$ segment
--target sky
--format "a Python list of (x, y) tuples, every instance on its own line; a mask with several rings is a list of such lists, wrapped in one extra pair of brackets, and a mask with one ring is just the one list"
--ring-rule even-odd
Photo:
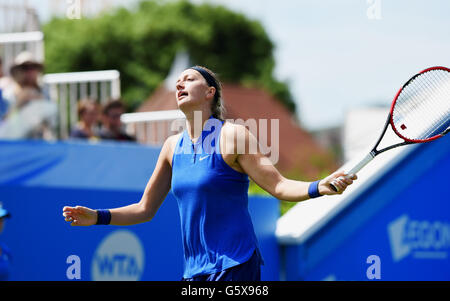
[[(354, 108), (376, 105), (389, 105), (398, 90), (411, 76), (428, 67), (439, 65), (450, 67), (450, 19), (448, 15), (450, 8), (450, 1), (442, 0), (283, 0), (190, 0), (195, 3), (209, 3), (222, 5), (260, 21), (275, 44), (276, 76), (279, 80), (287, 81), (298, 108), (298, 118), (303, 127), (310, 130), (315, 130), (342, 125), (348, 112)], [(49, 19), (48, 6), (41, 4), (48, 1), (28, 0), (31, 5), (36, 3), (42, 20)], [(129, 5), (137, 1), (111, 0), (112, 4)], [(59, 0), (66, 4), (74, 0)]]

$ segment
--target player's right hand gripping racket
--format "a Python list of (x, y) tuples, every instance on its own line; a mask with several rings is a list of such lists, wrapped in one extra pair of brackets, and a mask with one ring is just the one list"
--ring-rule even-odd
[[(450, 131), (450, 69), (443, 67), (433, 67), (424, 70), (414, 76), (406, 82), (396, 95), (392, 103), (385, 126), (378, 140), (375, 145), (367, 156), (347, 173), (348, 175), (355, 174), (360, 170), (376, 156), (381, 153), (396, 147), (410, 144), (428, 142), (436, 139), (442, 137)], [(380, 150), (377, 149), (389, 125), (397, 136), (401, 138), (403, 142), (391, 145)], [(338, 190), (333, 181), (330, 187), (337, 192)]]

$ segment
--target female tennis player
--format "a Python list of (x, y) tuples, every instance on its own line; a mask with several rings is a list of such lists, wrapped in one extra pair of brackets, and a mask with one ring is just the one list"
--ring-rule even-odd
[[(169, 137), (165, 142), (160, 153), (156, 166), (139, 202), (119, 208), (95, 210), (80, 206), (63, 208), (63, 217), (74, 226), (86, 226), (98, 224), (129, 225), (151, 221), (171, 188), (177, 201), (181, 219), (185, 266), (183, 280), (192, 281), (253, 281), (260, 280), (260, 266), (263, 262), (248, 209), (248, 187), (250, 178), (273, 196), (281, 200), (297, 202), (324, 195), (332, 195), (341, 193), (356, 179), (355, 175), (347, 175), (341, 172), (336, 172), (326, 178), (311, 183), (291, 180), (283, 177), (266, 156), (258, 150), (251, 152), (239, 151), (239, 145), (249, 146), (258, 144), (255, 137), (243, 126), (224, 121), (221, 94), (221, 85), (215, 74), (205, 67), (195, 66), (182, 72), (176, 84), (176, 97), (179, 109), (186, 115), (186, 128), (182, 133)], [(336, 192), (329, 187), (333, 180), (340, 192)]]

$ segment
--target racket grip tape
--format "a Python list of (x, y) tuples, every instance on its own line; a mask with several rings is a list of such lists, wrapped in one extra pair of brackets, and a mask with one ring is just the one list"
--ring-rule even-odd
[[(371, 152), (366, 156), (355, 166), (346, 174), (355, 174), (358, 172), (366, 165), (375, 157), (375, 153)], [(331, 190), (332, 189), (336, 192), (338, 192), (338, 190), (333, 181), (333, 182), (330, 183)], [(344, 177), (339, 177), (342, 178)]]

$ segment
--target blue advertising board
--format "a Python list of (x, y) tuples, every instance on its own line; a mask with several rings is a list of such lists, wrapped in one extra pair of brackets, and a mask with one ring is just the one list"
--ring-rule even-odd
[(301, 244), (284, 247), (284, 255), (290, 264), (286, 266), (286, 280), (450, 280), (450, 196), (447, 189), (448, 175), (450, 168), (450, 140), (446, 137), (428, 144), (422, 145), (416, 148), (355, 198), (351, 204)]
[[(181, 280), (183, 268), (183, 257), (178, 209), (173, 195), (169, 193), (153, 220), (147, 223), (130, 226), (107, 226), (73, 227), (65, 221), (62, 212), (63, 206), (84, 206), (92, 208), (113, 208), (131, 204), (140, 200), (147, 181), (153, 171), (160, 149), (136, 145), (113, 143), (91, 144), (79, 142), (64, 142), (50, 143), (33, 141), (0, 141), (0, 200), (13, 217), (6, 222), (4, 231), (0, 236), (0, 240), (12, 250), (10, 280), (127, 280)], [(279, 212), (278, 202), (275, 198), (251, 196), (249, 200), (249, 209), (265, 262), (262, 268), (262, 279), (267, 280), (279, 280), (279, 259), (278, 246), (275, 236), (275, 227)]]

